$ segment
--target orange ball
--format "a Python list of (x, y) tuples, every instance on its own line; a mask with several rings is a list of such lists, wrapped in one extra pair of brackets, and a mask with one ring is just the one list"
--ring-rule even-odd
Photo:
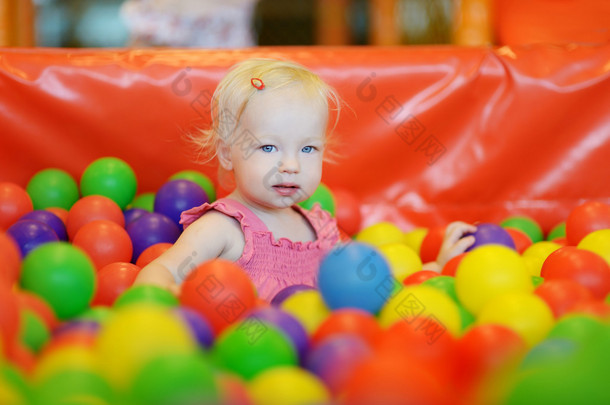
[(31, 292), (23, 290), (16, 291), (17, 300), (21, 310), (28, 309), (35, 313), (45, 324), (50, 331), (51, 331), (60, 324), (53, 309), (46, 301), (39, 296)]
[(455, 277), (456, 272), (459, 265), (462, 259), (466, 256), (467, 252), (458, 255), (454, 257), (445, 263), (441, 272), (441, 275), (443, 275)]
[(18, 246), (14, 240), (4, 232), (0, 231), (0, 282), (4, 281), (8, 282), (8, 285), (13, 285), (18, 280), (20, 272), (21, 254)]
[(33, 210), (33, 204), (30, 197), (25, 189), (16, 184), (8, 182), (0, 182), (0, 230), (6, 230), (23, 215)]
[(532, 241), (526, 233), (521, 230), (514, 228), (506, 227), (508, 228), (504, 228), (509, 234), (515, 244), (516, 249), (518, 253), (522, 254), (528, 247), (532, 245)]
[(133, 251), (133, 246), (130, 238), (126, 230), (122, 227), (114, 222), (107, 220), (95, 220), (84, 225), (78, 230), (73, 239), (73, 245), (82, 248), (89, 256), (98, 270), (108, 264), (116, 262), (130, 262)]
[(338, 227), (344, 231), (347, 235), (352, 236), (356, 234), (360, 230), (362, 219), (359, 202), (351, 192), (343, 189), (333, 189), (333, 194), (335, 201), (335, 219), (336, 217)]
[(222, 259), (214, 259), (202, 263), (191, 272), (183, 282), (179, 298), (181, 305), (192, 308), (201, 314), (210, 324), (216, 336), (230, 325), (244, 316), (248, 310), (255, 307), (257, 300), (255, 287), (243, 269), (233, 262)]
[(552, 279), (544, 281), (544, 283), (537, 287), (534, 293), (543, 299), (552, 311), (555, 318), (558, 319), (565, 314), (571, 311), (574, 306), (584, 301), (588, 301), (593, 299), (593, 295), (587, 288), (573, 280), (567, 279)]
[(68, 217), (68, 210), (65, 209), (60, 207), (48, 207), (44, 209), (54, 214), (59, 218), (61, 219), (64, 224), (65, 225), (66, 225)]
[(342, 308), (334, 311), (320, 324), (312, 336), (311, 341), (312, 346), (316, 346), (322, 341), (330, 336), (346, 333), (354, 334), (361, 338), (371, 346), (375, 344), (377, 340), (381, 335), (382, 329), (375, 317), (368, 312), (355, 308)]
[(1, 280), (0, 281), (0, 340), (1, 344), (0, 349), (6, 353), (16, 342), (19, 330), (20, 320), (20, 316), (18, 302), (16, 297), (10, 286)]
[(569, 244), (575, 246), (588, 234), (597, 230), (610, 228), (610, 205), (597, 201), (588, 201), (573, 209), (570, 213), (566, 221), (566, 237)]
[(73, 240), (76, 234), (81, 227), (87, 223), (97, 220), (108, 220), (114, 222), (122, 227), (125, 225), (124, 215), (120, 207), (110, 198), (98, 195), (91, 195), (82, 198), (75, 203), (68, 212), (68, 218), (66, 223), (67, 231), (70, 240)]
[(174, 244), (170, 243), (161, 242), (150, 246), (143, 251), (139, 256), (136, 262), (136, 265), (141, 268), (143, 268), (158, 257), (164, 252), (170, 248)]
[(445, 236), (446, 226), (440, 226), (438, 227), (430, 228), (428, 232), (424, 238), (420, 247), (420, 257), (423, 264), (436, 261), (438, 255)]
[(97, 289), (91, 305), (112, 306), (117, 298), (126, 290), (132, 286), (140, 270), (139, 266), (126, 262), (115, 262), (106, 265), (99, 270), (97, 274)]

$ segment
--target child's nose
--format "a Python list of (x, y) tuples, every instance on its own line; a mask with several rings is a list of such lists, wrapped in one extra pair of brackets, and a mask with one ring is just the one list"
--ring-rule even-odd
[(284, 156), (280, 164), (280, 171), (288, 173), (298, 173), (300, 169), (300, 164), (298, 159), (294, 156)]

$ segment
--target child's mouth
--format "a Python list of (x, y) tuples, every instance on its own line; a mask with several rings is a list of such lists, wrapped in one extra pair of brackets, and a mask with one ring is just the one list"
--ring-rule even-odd
[(274, 185), (273, 187), (275, 191), (279, 194), (283, 196), (289, 196), (294, 194), (300, 190), (299, 186), (295, 184), (291, 184), (285, 183), (287, 184), (282, 184)]

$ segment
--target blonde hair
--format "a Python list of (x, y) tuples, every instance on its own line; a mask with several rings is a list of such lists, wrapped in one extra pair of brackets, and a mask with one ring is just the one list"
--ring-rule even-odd
[[(335, 90), (324, 82), (320, 77), (303, 66), (294, 62), (273, 59), (253, 58), (235, 64), (219, 83), (213, 95), (211, 105), (211, 115), (212, 121), (210, 129), (202, 129), (189, 137), (196, 146), (201, 163), (207, 163), (214, 158), (221, 143), (230, 141), (251, 98), (259, 91), (271, 91), (298, 83), (307, 94), (321, 102), (329, 111), (329, 118), (332, 111), (335, 115), (334, 123), (331, 130), (326, 135), (326, 145), (330, 145), (331, 136), (338, 122), (342, 102)], [(262, 90), (257, 89), (250, 80), (259, 78), (265, 86)]]

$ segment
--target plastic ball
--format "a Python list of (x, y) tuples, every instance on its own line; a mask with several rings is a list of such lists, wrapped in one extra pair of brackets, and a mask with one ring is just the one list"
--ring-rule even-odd
[(502, 245), (512, 249), (516, 249), (513, 239), (505, 229), (498, 225), (491, 223), (481, 223), (476, 225), (476, 231), (465, 236), (473, 235), (476, 241), (471, 246), (466, 249), (467, 252), (473, 250), (478, 247), (489, 244)]
[(16, 367), (8, 363), (2, 363), (0, 366), (0, 403), (10, 405), (28, 405), (32, 403), (31, 393), (32, 389), (29, 382)]
[(144, 193), (136, 196), (129, 205), (130, 208), (138, 208), (143, 209), (148, 212), (154, 212), (155, 193), (150, 192)]
[(89, 256), (98, 270), (109, 264), (117, 262), (128, 262), (132, 258), (133, 248), (131, 240), (127, 232), (124, 228), (109, 220), (96, 220), (83, 225), (77, 232), (73, 239), (73, 245), (82, 248)]
[(68, 214), (68, 218), (66, 224), (69, 239), (72, 240), (80, 228), (87, 223), (97, 220), (110, 220), (122, 227), (125, 225), (123, 213), (118, 205), (112, 200), (106, 197), (99, 195), (92, 195), (81, 198), (73, 205)]
[(565, 338), (554, 338), (548, 337), (532, 348), (527, 354), (520, 365), (520, 369), (524, 371), (533, 371), (541, 368), (561, 366), (573, 358), (577, 351), (577, 343)]
[(521, 254), (530, 246), (532, 245), (532, 241), (526, 233), (518, 229), (512, 228), (504, 228), (509, 234), (513, 240), (515, 247), (516, 251)]
[(65, 345), (56, 347), (51, 350), (46, 350), (42, 352), (37, 363), (32, 377), (37, 381), (42, 381), (58, 373), (69, 370), (74, 370), (90, 372), (96, 372), (98, 369), (98, 360), (92, 347), (88, 347), (74, 344), (75, 345)]
[(569, 312), (576, 305), (581, 302), (591, 300), (593, 297), (592, 293), (585, 287), (573, 280), (567, 279), (552, 279), (546, 281), (535, 290), (535, 294), (543, 299), (552, 311), (555, 318), (557, 319)]
[(393, 276), (396, 280), (401, 281), (411, 274), (422, 270), (422, 263), (417, 253), (405, 244), (403, 243), (389, 243), (378, 247), (379, 252), (382, 254), (388, 263)]
[[(44, 211), (48, 211), (52, 213), (56, 216), (63, 222), (64, 226), (66, 226), (67, 222), (68, 214), (68, 210), (58, 207), (49, 207), (44, 209), (46, 210)], [(67, 233), (67, 228), (66, 231)]]
[(357, 336), (369, 345), (373, 346), (382, 333), (381, 327), (374, 316), (368, 312), (354, 308), (342, 308), (334, 311), (320, 324), (311, 337), (311, 342), (312, 346), (316, 346), (326, 339), (334, 336), (348, 334)]
[(592, 232), (581, 239), (578, 245), (578, 248), (588, 250), (597, 254), (603, 258), (610, 266), (610, 229), (605, 229)]
[(98, 336), (96, 350), (100, 363), (100, 368), (106, 378), (118, 388), (124, 389), (131, 384), (136, 373), (149, 361), (156, 356), (164, 354), (174, 355), (195, 353), (197, 345), (187, 325), (176, 315), (167, 308), (156, 305), (139, 304), (124, 307), (117, 310), (102, 327)]
[(441, 274), (442, 275), (450, 276), (455, 277), (458, 267), (463, 258), (466, 256), (466, 252), (459, 254), (446, 262), (442, 269)]
[(381, 222), (368, 226), (363, 229), (355, 236), (355, 240), (362, 243), (366, 243), (375, 246), (379, 246), (391, 243), (400, 243), (404, 240), (404, 235), (401, 229), (394, 224), (389, 222)]
[(272, 299), (270, 303), (275, 306), (280, 306), (287, 298), (300, 291), (310, 290), (314, 290), (314, 287), (308, 285), (300, 284), (296, 284), (284, 288), (277, 293)]
[(416, 285), (420, 284), (429, 279), (439, 276), (439, 273), (431, 270), (421, 270), (410, 275), (403, 280), (402, 284), (406, 286), (412, 285)]
[(573, 209), (570, 213), (566, 221), (566, 236), (570, 245), (576, 246), (587, 235), (592, 232), (597, 230), (610, 228), (610, 205), (597, 201), (588, 201)]
[(281, 303), (280, 308), (297, 318), (310, 336), (330, 314), (330, 310), (327, 306), (322, 296), (319, 291), (314, 289), (296, 292)]
[(445, 236), (446, 226), (437, 226), (429, 229), (421, 244), (419, 254), (423, 264), (436, 261), (438, 255)]
[(50, 338), (50, 330), (39, 316), (30, 310), (25, 309), (21, 311), (21, 319), (20, 338), (21, 342), (35, 353), (38, 353), (43, 346), (47, 343)]
[(146, 213), (148, 213), (148, 211), (144, 209), (140, 208), (131, 208), (124, 211), (125, 227), (129, 225), (132, 222), (136, 220)]
[(267, 370), (261, 373), (252, 380), (248, 385), (248, 391), (253, 400), (256, 405), (301, 405), (320, 404), (327, 403), (331, 398), (330, 394), (322, 381), (314, 375), (307, 371), (297, 367), (284, 366)]
[(146, 248), (139, 256), (136, 262), (136, 265), (141, 268), (143, 268), (158, 257), (164, 252), (174, 245), (172, 243), (168, 243), (160, 242), (162, 243), (157, 243)]
[(329, 212), (333, 217), (335, 214), (335, 210), (336, 204), (332, 193), (330, 189), (324, 184), (320, 183), (314, 193), (305, 200), (297, 204), (306, 209), (311, 210), (316, 203), (320, 204), (321, 208)]
[(550, 254), (544, 263), (541, 270), (541, 276), (547, 280), (565, 279), (572, 280), (585, 287), (592, 293), (595, 298), (600, 299), (604, 298), (610, 291), (610, 268), (603, 258), (596, 254), (587, 250), (571, 246), (567, 246), (559, 249)]
[(377, 313), (390, 295), (394, 288), (394, 282), (388, 264), (379, 251), (369, 245), (358, 242), (354, 242), (341, 246), (335, 247), (322, 261), (319, 268), (318, 283), (321, 294), (330, 309), (349, 307), (359, 308), (372, 313)]
[(132, 240), (133, 248), (132, 262), (136, 262), (140, 255), (146, 248), (159, 243), (173, 243), (177, 240), (181, 233), (180, 228), (170, 219), (166, 216), (158, 213), (147, 213), (127, 226), (126, 230)]
[(6, 230), (21, 217), (33, 209), (33, 205), (30, 197), (24, 189), (16, 184), (8, 182), (0, 182), (0, 230)]
[(22, 265), (21, 286), (45, 299), (54, 310), (60, 320), (64, 320), (80, 314), (87, 308), (93, 297), (95, 289), (95, 271), (93, 263), (82, 250), (65, 242), (49, 242), (32, 251), (24, 260)]
[(154, 211), (162, 214), (168, 217), (178, 226), (180, 226), (180, 216), (183, 211), (196, 207), (208, 202), (208, 198), (204, 190), (198, 184), (188, 180), (179, 180), (170, 181), (166, 183), (157, 191), (154, 203)]
[(6, 352), (9, 347), (14, 344), (18, 336), (20, 324), (20, 313), (17, 298), (12, 290), (12, 286), (0, 281), (0, 308), (3, 308), (0, 312), (0, 357), (2, 357), (2, 351)]
[(11, 285), (18, 280), (20, 272), (21, 258), (21, 252), (19, 247), (12, 237), (1, 231), (0, 232), (0, 284), (4, 281)]
[(543, 264), (550, 254), (562, 247), (561, 245), (554, 242), (542, 241), (533, 244), (524, 251), (522, 255), (530, 274), (534, 276), (539, 276), (541, 273), (541, 269)]
[(455, 285), (458, 298), (467, 310), (476, 315), (481, 311), (488, 301), (502, 294), (512, 292), (533, 292), (533, 285), (524, 263), (517, 252), (507, 247), (498, 245), (486, 245), (469, 252), (462, 260), (458, 267), (456, 275)]
[(416, 253), (420, 253), (422, 243), (428, 232), (428, 228), (416, 228), (412, 230), (404, 233), (403, 242), (413, 249)]
[(344, 231), (347, 235), (351, 236), (356, 234), (361, 229), (362, 217), (359, 203), (354, 194), (344, 189), (334, 189), (333, 194), (336, 202), (335, 215), (338, 227)]
[(216, 191), (212, 181), (211, 181), (209, 177), (202, 173), (194, 170), (186, 170), (173, 174), (168, 180), (175, 180), (182, 179), (191, 181), (197, 184), (204, 190), (207, 197), (210, 203), (216, 201)]
[(83, 196), (96, 195), (106, 196), (112, 200), (123, 210), (132, 200), (136, 194), (137, 182), (135, 174), (132, 168), (124, 161), (115, 157), (105, 157), (96, 160), (87, 166), (83, 172), (80, 181), (80, 188)]
[(49, 331), (53, 330), (60, 324), (51, 306), (43, 299), (37, 295), (27, 291), (19, 289), (15, 292), (19, 306), (22, 311), (26, 310), (30, 311), (39, 317), (43, 322)]
[(26, 189), (32, 200), (34, 209), (39, 210), (51, 207), (58, 207), (69, 210), (74, 203), (79, 199), (79, 191), (77, 183), (71, 175), (62, 169), (50, 168), (38, 172), (29, 180)]
[(129, 395), (135, 405), (152, 405), (218, 403), (218, 390), (214, 377), (214, 370), (208, 359), (201, 354), (174, 353), (156, 356), (146, 362), (133, 378)]
[(70, 404), (81, 403), (85, 399), (91, 403), (111, 404), (116, 402), (115, 398), (115, 394), (107, 379), (103, 377), (96, 372), (92, 372), (77, 370), (66, 370), (52, 375), (37, 384), (35, 392), (34, 404)]
[(389, 299), (379, 314), (379, 322), (382, 327), (388, 327), (395, 323), (400, 321), (413, 322), (425, 322), (426, 317), (436, 320), (447, 330), (454, 336), (459, 336), (461, 329), (461, 318), (456, 303), (445, 293), (434, 287), (422, 285), (414, 285), (405, 287), (399, 292)]
[(552, 241), (559, 238), (565, 238), (566, 236), (566, 222), (561, 222), (553, 227), (549, 232), (547, 236), (546, 240), (551, 241)]
[(534, 294), (521, 292), (515, 292), (513, 293), (505, 293), (487, 302), (483, 307), (478, 314), (476, 323), (480, 325), (485, 324), (497, 324), (507, 326), (519, 334), (527, 343), (530, 348), (544, 339), (554, 324), (554, 320), (553, 313), (544, 300)]
[(139, 266), (126, 262), (115, 262), (107, 265), (98, 270), (97, 275), (97, 288), (91, 305), (97, 305), (112, 306), (117, 298), (122, 293), (132, 285), (140, 270)]
[(47, 210), (35, 210), (26, 214), (19, 219), (22, 220), (32, 220), (44, 223), (51, 227), (57, 236), (59, 240), (63, 241), (67, 241), (68, 239), (66, 227), (63, 221), (55, 214)]
[(247, 311), (256, 305), (256, 293), (255, 288), (248, 276), (238, 265), (233, 262), (222, 259), (214, 259), (201, 264), (190, 273), (183, 282), (179, 298), (181, 305), (195, 309), (209, 321), (216, 335), (233, 323), (245, 315)]
[(154, 304), (171, 308), (178, 306), (179, 302), (177, 298), (172, 293), (166, 289), (156, 285), (138, 284), (139, 285), (134, 285), (125, 290), (114, 302), (114, 307), (118, 308), (130, 305), (145, 303), (148, 304)]
[(224, 330), (217, 339), (211, 351), (212, 357), (216, 364), (224, 369), (235, 373), (248, 380), (267, 369), (283, 365), (297, 365), (298, 359), (296, 351), (288, 337), (275, 326), (269, 323), (256, 320), (252, 318), (247, 318), (243, 321), (239, 322)]
[(37, 247), (50, 242), (54, 242), (59, 240), (54, 230), (48, 225), (39, 221), (24, 219), (26, 220), (20, 220), (15, 223), (7, 230), (7, 234), (12, 237), (19, 247), (20, 251), (22, 257), (26, 257), (28, 253)]
[(539, 242), (544, 240), (543, 232), (540, 226), (536, 221), (529, 217), (523, 216), (513, 216), (507, 218), (500, 223), (500, 226), (504, 228), (511, 228), (520, 230), (526, 234), (533, 243)]
[(180, 306), (174, 309), (174, 311), (188, 326), (200, 346), (204, 348), (210, 348), (214, 341), (214, 333), (208, 321), (203, 316), (193, 309), (186, 307), (181, 307)]

